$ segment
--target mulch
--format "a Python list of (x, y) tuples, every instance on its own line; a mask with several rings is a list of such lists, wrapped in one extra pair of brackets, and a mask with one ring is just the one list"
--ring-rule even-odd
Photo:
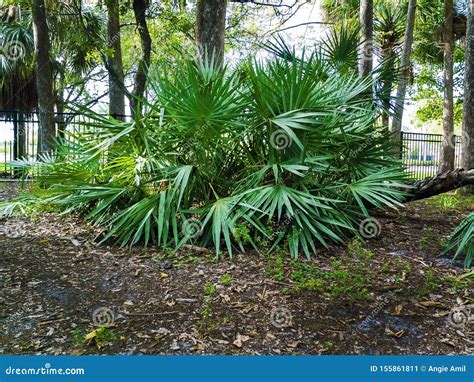
[[(452, 325), (452, 309), (474, 304), (474, 278), (465, 278), (471, 283), (458, 288), (452, 280), (466, 273), (459, 264), (439, 256), (443, 243), (453, 229), (472, 208), (442, 212), (423, 201), (408, 204), (401, 211), (378, 212), (374, 217), (380, 222), (381, 234), (363, 245), (375, 254), (371, 262), (370, 301), (352, 303), (308, 290), (290, 294), (287, 290), (296, 284), (288, 277), (292, 270), (288, 260), (283, 267), (285, 279), (278, 281), (268, 274), (269, 257), (252, 252), (214, 259), (211, 253), (201, 248), (185, 248), (174, 255), (154, 247), (129, 249), (95, 243), (93, 230), (76, 217), (61, 217), (56, 214), (43, 214), (34, 218), (16, 218), (0, 221), (1, 285), (0, 347), (3, 354), (325, 354), (472, 354), (474, 347), (472, 322), (462, 327)], [(345, 246), (335, 246), (319, 253), (311, 262), (321, 269), (330, 269), (333, 258), (344, 256)], [(3, 191), (3, 198), (11, 197), (11, 191)], [(83, 339), (89, 333), (89, 342)]]

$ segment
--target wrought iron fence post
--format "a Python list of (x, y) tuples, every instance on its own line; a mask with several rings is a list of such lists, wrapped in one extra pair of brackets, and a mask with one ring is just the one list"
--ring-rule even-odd
[(400, 159), (403, 159), (403, 145), (404, 137), (404, 133), (402, 130), (400, 133), (400, 142), (399, 140), (400, 146)]
[(18, 110), (13, 110), (12, 114), (13, 124), (13, 154), (12, 159), (15, 160), (18, 158), (18, 137), (19, 133), (18, 122)]

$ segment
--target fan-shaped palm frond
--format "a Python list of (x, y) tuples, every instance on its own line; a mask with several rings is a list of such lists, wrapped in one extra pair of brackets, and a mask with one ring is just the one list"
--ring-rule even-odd
[[(379, 112), (367, 94), (374, 80), (339, 70), (330, 59), (318, 53), (308, 53), (295, 56), (291, 50), (278, 53), (278, 47), (274, 46), (276, 57), (266, 61), (251, 61), (234, 70), (216, 67), (212, 62), (189, 62), (170, 73), (162, 70), (150, 78), (156, 97), (149, 114), (129, 122), (107, 118), (83, 109), (89, 120), (80, 133), (68, 134), (58, 144), (57, 155), (41, 167), (37, 183), (50, 193), (50, 197), (40, 197), (37, 203), (49, 203), (82, 214), (103, 231), (102, 240), (115, 239), (122, 245), (154, 243), (177, 248), (189, 242), (205, 246), (213, 245), (218, 255), (225, 249), (230, 255), (237, 248), (244, 250), (247, 243), (256, 247), (264, 241), (269, 249), (284, 243), (294, 258), (301, 252), (309, 256), (321, 247), (355, 234), (360, 220), (369, 214), (369, 207), (396, 208), (403, 193), (397, 190), (404, 177), (400, 163), (388, 156), (391, 146), (389, 137), (373, 126)], [(248, 242), (243, 242), (239, 232), (248, 231)], [(15, 162), (16, 167), (28, 169), (28, 163)], [(281, 227), (278, 235), (271, 227)]]

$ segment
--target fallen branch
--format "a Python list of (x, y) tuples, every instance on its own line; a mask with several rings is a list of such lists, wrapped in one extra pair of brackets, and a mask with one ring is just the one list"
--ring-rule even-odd
[(410, 184), (413, 187), (402, 189), (409, 194), (405, 199), (404, 202), (409, 202), (427, 198), (470, 185), (474, 185), (474, 168), (467, 171), (463, 169), (454, 169), (420, 181), (415, 181)]

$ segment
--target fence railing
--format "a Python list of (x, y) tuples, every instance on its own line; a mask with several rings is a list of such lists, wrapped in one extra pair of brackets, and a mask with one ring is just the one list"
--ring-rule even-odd
[[(9, 164), (13, 160), (24, 157), (29, 158), (36, 158), (38, 150), (39, 115), (35, 112), (10, 111), (0, 110), (0, 178), (7, 178), (15, 175), (13, 170)], [(72, 113), (55, 113), (54, 116), (57, 136), (62, 132), (74, 133), (85, 129), (85, 123), (90, 122), (90, 118), (82, 114)], [(128, 116), (119, 116), (124, 120), (131, 118)]]
[[(23, 157), (35, 157), (37, 153), (39, 118), (37, 113), (28, 113), (16, 111), (9, 112), (0, 110), (0, 177), (6, 178), (14, 176), (13, 169), (8, 165), (12, 160)], [(430, 176), (436, 175), (441, 158), (442, 136), (437, 134), (430, 134), (402, 132), (402, 159), (413, 178), (420, 179)], [(88, 122), (87, 117), (81, 114), (67, 113), (56, 113), (55, 118), (57, 131), (77, 132), (84, 128), (84, 122)], [(455, 167), (460, 167), (461, 159), (461, 137), (455, 136), (452, 141), (455, 148)]]
[[(401, 140), (402, 144), (402, 159), (412, 177), (418, 179), (423, 179), (437, 174), (441, 159), (442, 141), (442, 135), (436, 134), (430, 134), (406, 132), (402, 132)], [(461, 136), (453, 136), (452, 140), (452, 144), (455, 150), (455, 159), (454, 168), (461, 167)]]

